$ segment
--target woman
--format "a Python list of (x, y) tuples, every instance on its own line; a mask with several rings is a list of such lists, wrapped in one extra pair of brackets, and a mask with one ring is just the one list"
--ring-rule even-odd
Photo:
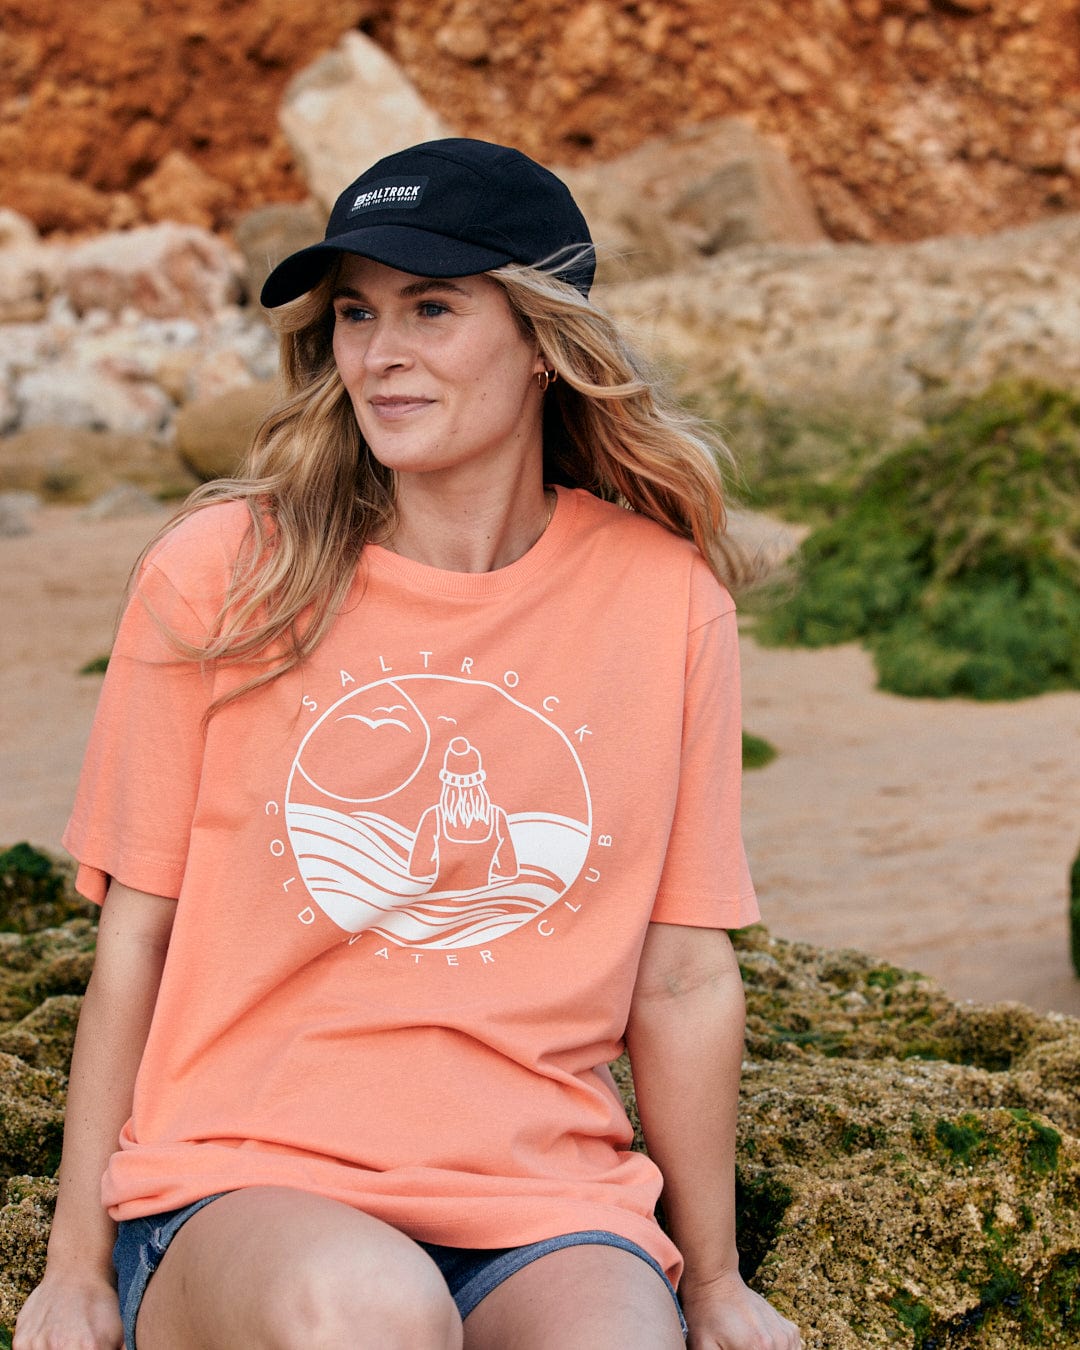
[[(588, 228), (563, 184), (516, 150), (448, 139), (380, 160), (338, 199), (323, 242), (288, 258), (268, 277), (262, 301), (279, 313), (286, 398), (258, 432), (245, 478), (204, 487), (144, 557), (114, 650), (66, 843), (79, 860), (82, 892), (105, 903), (73, 1064), (60, 1192), (45, 1278), (18, 1319), (16, 1350), (61, 1346), (236, 1347), (671, 1347), (682, 1344), (677, 1279), (694, 1349), (795, 1348), (799, 1333), (739, 1280), (733, 1218), (734, 1123), (743, 1026), (742, 987), (726, 931), (758, 917), (738, 833), (739, 707), (733, 605), (717, 578), (722, 501), (713, 452), (658, 401), (609, 321), (587, 302), (594, 267)], [(441, 871), (431, 809), (448, 783), (480, 782), (505, 823), (498, 857)], [(606, 1065), (629, 1045), (651, 1159), (638, 1152)], [(662, 1177), (670, 1238), (653, 1220)]]

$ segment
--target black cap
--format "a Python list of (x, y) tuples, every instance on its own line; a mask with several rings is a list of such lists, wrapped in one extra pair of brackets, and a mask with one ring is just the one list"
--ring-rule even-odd
[(261, 301), (268, 308), (287, 303), (319, 284), (337, 252), (353, 253), (415, 275), (444, 278), (477, 274), (512, 262), (533, 266), (567, 250), (568, 264), (554, 273), (587, 295), (594, 276), (595, 262), (588, 225), (566, 186), (555, 175), (515, 149), (476, 140), (455, 138), (428, 142), (385, 157), (364, 173), (340, 195), (330, 216), (323, 241), (289, 256), (273, 269), (262, 288)]

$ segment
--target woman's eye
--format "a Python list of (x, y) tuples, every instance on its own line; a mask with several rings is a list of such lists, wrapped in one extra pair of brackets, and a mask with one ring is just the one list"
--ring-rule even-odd
[(355, 305), (343, 305), (336, 310), (336, 318), (338, 323), (349, 324), (363, 322), (371, 317), (371, 312), (363, 307)]
[(448, 312), (448, 308), (444, 303), (433, 301), (425, 301), (420, 304), (419, 309), (420, 314), (424, 317), (437, 317)]

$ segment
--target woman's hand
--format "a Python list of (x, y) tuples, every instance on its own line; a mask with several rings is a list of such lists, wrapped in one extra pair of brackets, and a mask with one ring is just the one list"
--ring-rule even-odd
[(803, 1344), (799, 1329), (775, 1310), (767, 1301), (746, 1286), (737, 1273), (733, 1272), (706, 1284), (681, 1284), (679, 1294), (689, 1328), (688, 1350), (801, 1350)]
[(98, 1274), (47, 1272), (41, 1284), (31, 1293), (17, 1319), (13, 1341), (13, 1350), (121, 1350), (124, 1344), (124, 1335), (115, 1288), (109, 1280)]

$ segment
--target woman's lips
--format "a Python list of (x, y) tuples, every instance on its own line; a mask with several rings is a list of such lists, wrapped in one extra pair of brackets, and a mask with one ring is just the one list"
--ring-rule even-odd
[(391, 421), (401, 418), (430, 407), (434, 401), (418, 396), (403, 395), (399, 396), (376, 396), (368, 401), (376, 416), (382, 420)]

